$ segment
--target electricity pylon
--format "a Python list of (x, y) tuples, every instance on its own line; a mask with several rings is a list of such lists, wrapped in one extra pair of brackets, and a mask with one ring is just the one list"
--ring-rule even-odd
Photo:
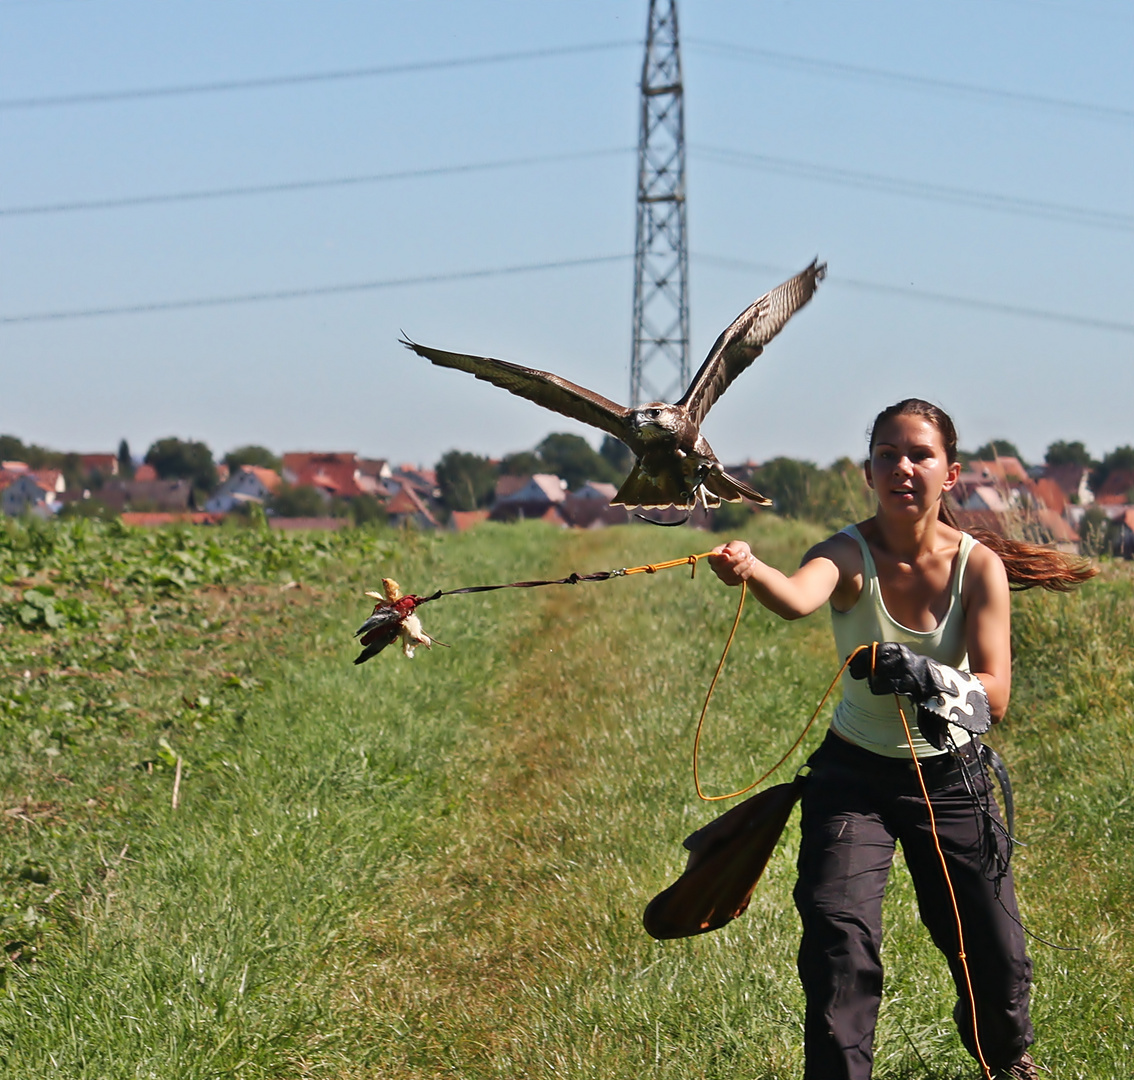
[(688, 258), (686, 237), (683, 96), (676, 0), (650, 0), (648, 32), (641, 84), (633, 334), (630, 398), (632, 407), (651, 400), (676, 401), (689, 382), (689, 316), (687, 296)]

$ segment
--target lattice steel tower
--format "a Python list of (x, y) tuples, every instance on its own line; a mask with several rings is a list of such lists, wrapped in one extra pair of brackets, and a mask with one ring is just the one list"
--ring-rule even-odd
[(682, 82), (676, 0), (650, 0), (648, 30), (641, 85), (633, 335), (630, 398), (632, 407), (651, 400), (676, 401), (689, 382), (689, 316), (686, 285), (688, 274), (685, 208), (685, 159)]

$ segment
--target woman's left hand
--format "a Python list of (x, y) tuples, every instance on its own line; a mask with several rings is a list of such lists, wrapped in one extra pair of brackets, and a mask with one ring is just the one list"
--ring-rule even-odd
[(732, 586), (741, 585), (746, 581), (756, 562), (749, 545), (745, 541), (734, 540), (714, 548), (709, 558), (709, 564), (716, 576), (727, 585)]

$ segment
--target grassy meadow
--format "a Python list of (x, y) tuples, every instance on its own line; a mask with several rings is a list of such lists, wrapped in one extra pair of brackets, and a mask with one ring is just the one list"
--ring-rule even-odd
[[(682, 568), (599, 583), (444, 598), (420, 610), (425, 629), (447, 644), (408, 661), (392, 648), (359, 668), (351, 635), (371, 607), (362, 592), (390, 575), (412, 592), (630, 566), (708, 549), (714, 539), (685, 529), (628, 528), (572, 534), (534, 523), (439, 536), (384, 531), (296, 537), (252, 530), (144, 532), (82, 522), (41, 528), (0, 528), (0, 926), (0, 1076), (17, 1078), (541, 1078), (785, 1080), (801, 1075), (802, 998), (795, 979), (794, 820), (744, 916), (720, 933), (660, 944), (641, 930), (641, 909), (683, 866), (682, 838), (724, 808), (697, 801), (689, 765), (695, 719), (735, 611), (736, 592)], [(1134, 1055), (1134, 929), (1131, 846), (1134, 818), (1134, 575), (1120, 562), (1073, 597), (1023, 594), (1015, 599), (1016, 684), (1009, 719), (993, 735), (1017, 787), (1017, 886), (1028, 929), (1072, 952), (1034, 942), (1036, 1059), (1061, 1080), (1128, 1080)], [(794, 739), (837, 668), (825, 616), (785, 625), (750, 603), (707, 721), (701, 777), (710, 792), (735, 789), (772, 763)], [(887, 902), (887, 987), (877, 1041), (877, 1080), (975, 1080), (978, 1072), (953, 1033), (948, 972), (918, 923), (911, 885), (898, 857)], [(769, 561), (789, 568), (818, 534), (765, 515), (749, 537)], [(823, 735), (818, 727), (777, 779), (787, 779)]]

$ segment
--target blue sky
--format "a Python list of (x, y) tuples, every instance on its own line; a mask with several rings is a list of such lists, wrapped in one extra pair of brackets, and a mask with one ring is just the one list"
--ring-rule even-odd
[[(638, 93), (647, 0), (353, 2), (345, 0), (0, 0), (0, 431), (59, 449), (109, 450), (125, 436), (136, 454), (167, 434), (205, 440), (218, 456), (249, 441), (276, 449), (344, 449), (428, 465), (452, 447), (494, 455), (531, 447), (550, 431), (590, 431), (459, 373), (432, 368), (397, 345), (398, 336), (550, 369), (623, 402), (628, 399)], [(695, 368), (719, 331), (755, 297), (819, 255), (831, 271), (816, 297), (712, 411), (704, 431), (725, 460), (791, 455), (822, 463), (863, 452), (864, 431), (876, 410), (906, 395), (930, 397), (955, 415), (964, 447), (1006, 436), (1034, 461), (1054, 439), (1082, 440), (1096, 456), (1134, 438), (1134, 10), (1128, 2), (1017, 0), (680, 2), (685, 91), (692, 359)], [(400, 71), (238, 90), (90, 101), (97, 94), (394, 67)], [(76, 312), (375, 283), (395, 284), (281, 300), (76, 318)], [(58, 209), (103, 200), (346, 179), (352, 184), (110, 208)], [(576, 266), (468, 278), (464, 273), (610, 257)]]

